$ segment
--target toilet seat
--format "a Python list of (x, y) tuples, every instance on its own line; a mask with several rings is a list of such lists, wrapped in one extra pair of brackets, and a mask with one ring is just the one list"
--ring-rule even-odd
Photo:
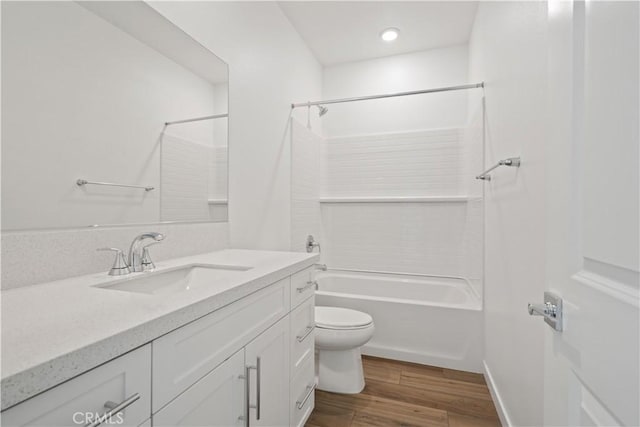
[(316, 327), (324, 329), (342, 330), (359, 329), (366, 328), (372, 325), (373, 321), (372, 317), (369, 314), (354, 310), (338, 307), (329, 307), (317, 306), (315, 309), (315, 319)]

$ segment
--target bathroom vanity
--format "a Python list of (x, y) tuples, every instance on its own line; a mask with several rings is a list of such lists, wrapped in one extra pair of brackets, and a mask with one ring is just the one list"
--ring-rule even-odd
[(313, 409), (315, 384), (314, 371), (314, 293), (313, 270), (318, 255), (295, 253), (239, 250), (225, 250), (161, 263), (155, 272), (136, 273), (124, 278), (112, 278), (102, 273), (17, 289), (3, 292), (2, 422), (4, 426), (46, 425), (51, 426), (89, 425), (164, 426), (218, 425), (223, 426), (302, 426)]

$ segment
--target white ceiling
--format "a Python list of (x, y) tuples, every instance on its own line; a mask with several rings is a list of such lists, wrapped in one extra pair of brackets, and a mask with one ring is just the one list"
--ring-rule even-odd
[[(391, 1), (280, 1), (279, 6), (305, 41), (316, 57), (324, 65), (381, 57), (459, 44), (468, 42), (477, 8), (477, 1), (419, 1), (415, 2)], [(400, 36), (394, 42), (388, 43), (381, 40), (379, 35), (382, 30), (389, 27), (397, 27), (400, 31)]]

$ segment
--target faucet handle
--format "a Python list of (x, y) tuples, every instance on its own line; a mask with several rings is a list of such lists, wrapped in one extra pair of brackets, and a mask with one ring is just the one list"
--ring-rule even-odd
[(308, 235), (306, 241), (306, 251), (309, 253), (313, 252), (314, 248), (317, 247), (320, 254), (321, 251), (320, 244), (320, 243), (316, 241), (315, 240), (313, 235)]
[(155, 265), (152, 260), (149, 253), (149, 247), (158, 244), (162, 242), (156, 241), (146, 245), (142, 247), (142, 252), (141, 261), (142, 271), (152, 271), (155, 269)]
[(97, 251), (111, 251), (116, 252), (116, 256), (113, 265), (109, 271), (109, 275), (113, 276), (126, 275), (132, 273), (126, 261), (122, 250), (115, 248), (106, 247), (97, 249)]

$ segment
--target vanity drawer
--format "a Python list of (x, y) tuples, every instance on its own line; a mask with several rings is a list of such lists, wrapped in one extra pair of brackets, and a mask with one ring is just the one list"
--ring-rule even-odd
[(300, 427), (304, 425), (314, 408), (315, 396), (315, 389), (314, 358), (312, 357), (305, 360), (305, 361), (294, 378), (291, 385), (291, 399), (290, 426)]
[[(7, 427), (22, 426), (69, 426), (78, 425), (83, 426), (105, 415), (110, 410), (104, 405), (108, 402), (118, 405), (122, 402), (130, 403), (124, 411), (111, 417), (111, 423), (123, 426), (137, 427), (150, 417), (151, 411), (151, 346), (148, 344), (142, 347), (104, 364), (54, 388), (2, 412), (2, 425)], [(109, 425), (108, 420), (103, 424)]]
[(178, 329), (158, 339), (153, 342), (153, 395), (152, 408), (154, 414), (180, 393), (185, 390), (289, 312), (290, 292), (290, 280), (286, 278)]
[(290, 315), (291, 345), (291, 375), (294, 376), (304, 362), (309, 358), (313, 359), (314, 355), (315, 325), (314, 311), (315, 307), (315, 298), (313, 295), (297, 307)]
[(314, 278), (315, 268), (312, 266), (296, 273), (291, 276), (291, 307), (294, 308), (311, 296), (315, 294), (315, 285)]

